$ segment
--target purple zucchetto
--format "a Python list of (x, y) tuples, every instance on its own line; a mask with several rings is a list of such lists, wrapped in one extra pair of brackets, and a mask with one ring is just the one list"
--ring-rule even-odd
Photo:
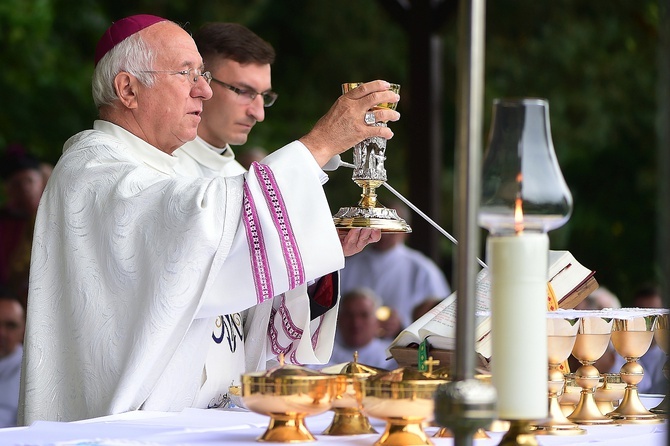
[(168, 20), (157, 16), (145, 14), (140, 14), (127, 17), (113, 23), (105, 32), (98, 42), (95, 53), (95, 60), (94, 65), (97, 66), (98, 62), (112, 49), (119, 43), (128, 37), (156, 23)]

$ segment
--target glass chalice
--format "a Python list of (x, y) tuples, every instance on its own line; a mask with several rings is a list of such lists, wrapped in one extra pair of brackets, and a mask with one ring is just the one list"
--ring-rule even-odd
[[(372, 137), (364, 140), (354, 146), (353, 151), (354, 170), (352, 179), (363, 191), (357, 206), (339, 208), (341, 209), (332, 217), (336, 227), (341, 229), (362, 228), (372, 228), (379, 229), (383, 232), (411, 232), (411, 228), (403, 219), (399, 217), (395, 209), (386, 208), (378, 203), (376, 189), (386, 182), (387, 176), (384, 164), (386, 157), (386, 139), (381, 137)], [(342, 83), (342, 92), (345, 93), (360, 86), (361, 82)], [(383, 108), (396, 109), (398, 103), (381, 103), (374, 107), (370, 111)], [(400, 84), (391, 84), (391, 90), (397, 94), (400, 90)], [(375, 122), (368, 125), (381, 126), (387, 126), (386, 122)]]
[(548, 312), (547, 317), (547, 327), (548, 363), (549, 367), (548, 376), (548, 410), (549, 416), (546, 421), (536, 426), (535, 434), (558, 435), (575, 435), (584, 434), (586, 431), (566, 418), (562, 411), (558, 401), (558, 397), (565, 387), (565, 376), (559, 367), (569, 356), (575, 344), (579, 327), (579, 318), (558, 317), (554, 312)]
[(659, 417), (645, 408), (639, 397), (637, 385), (643, 378), (644, 372), (642, 365), (638, 363), (639, 358), (647, 352), (652, 342), (657, 315), (638, 315), (632, 314), (630, 318), (615, 319), (612, 328), (612, 342), (618, 354), (625, 358), (626, 362), (621, 368), (620, 373), (622, 381), (626, 383), (623, 399), (617, 408), (607, 415), (618, 422), (634, 424), (647, 423), (658, 423), (662, 421)]
[(613, 319), (601, 316), (594, 312), (594, 314), (581, 317), (579, 323), (579, 328), (572, 352), (573, 356), (582, 364), (575, 372), (575, 382), (581, 389), (579, 401), (575, 409), (566, 419), (578, 424), (611, 424), (613, 420), (602, 414), (598, 408), (594, 396), (595, 390), (601, 379), (600, 373), (594, 364), (605, 352), (610, 341)]

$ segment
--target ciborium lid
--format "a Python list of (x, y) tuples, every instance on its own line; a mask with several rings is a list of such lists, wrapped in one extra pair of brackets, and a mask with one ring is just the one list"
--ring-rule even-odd
[(350, 377), (366, 377), (388, 372), (388, 370), (375, 367), (359, 363), (358, 360), (358, 352), (355, 352), (353, 356), (353, 361), (344, 363), (337, 364), (322, 368), (321, 372), (326, 374), (343, 375)]

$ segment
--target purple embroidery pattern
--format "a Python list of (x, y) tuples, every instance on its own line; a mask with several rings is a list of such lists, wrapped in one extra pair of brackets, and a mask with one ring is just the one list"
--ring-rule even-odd
[[(268, 336), (270, 340), (271, 349), (274, 355), (278, 356), (283, 353), (286, 362), (300, 365), (301, 363), (297, 361), (297, 342), (302, 334), (302, 330), (298, 329), (286, 315), (287, 313), (284, 303), (284, 297), (282, 294), (282, 301), (279, 310), (273, 308), (271, 311), (270, 322), (268, 328)], [(291, 341), (286, 347), (282, 346), (279, 341), (279, 332), (275, 322), (278, 313), (282, 318), (281, 324), (286, 335)], [(287, 330), (293, 333), (289, 334)]]
[(261, 228), (258, 224), (258, 217), (255, 204), (247, 183), (244, 183), (243, 204), (243, 220), (246, 232), (248, 244), (250, 252), (251, 268), (254, 279), (257, 297), (257, 302), (261, 303), (273, 297), (273, 288), (271, 274), (264, 240)]
[(278, 311), (281, 316), (282, 320), (282, 326), (284, 333), (289, 339), (293, 340), (297, 340), (301, 338), (304, 331), (301, 329), (292, 321), (290, 313), (286, 307), (286, 300), (284, 295), (282, 295), (281, 303), (280, 303)]
[(292, 346), (292, 343), (287, 346), (288, 347), (283, 347), (279, 342), (279, 333), (275, 325), (275, 317), (277, 313), (276, 309), (272, 308), (268, 328), (268, 336), (270, 340), (270, 343), (273, 354), (277, 356), (280, 354), (284, 354), (285, 358), (288, 351), (289, 351)]
[(254, 162), (252, 166), (263, 187), (263, 193), (281, 242), (283, 254), (287, 270), (290, 289), (294, 289), (299, 285), (305, 282), (305, 277), (304, 266), (301, 257), (298, 244), (290, 222), (284, 201), (277, 182), (271, 169), (266, 165)]

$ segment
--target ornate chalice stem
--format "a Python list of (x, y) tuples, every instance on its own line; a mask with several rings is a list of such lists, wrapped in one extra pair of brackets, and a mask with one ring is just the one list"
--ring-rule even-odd
[(595, 389), (600, 380), (600, 374), (597, 368), (593, 365), (606, 351), (611, 335), (612, 320), (600, 317), (585, 317), (580, 320), (580, 325), (573, 351), (573, 356), (579, 360), (582, 365), (575, 372), (575, 383), (582, 388), (579, 401), (575, 409), (567, 418), (571, 421), (578, 424), (607, 424), (612, 423), (611, 419), (603, 415), (598, 408), (594, 397)]

